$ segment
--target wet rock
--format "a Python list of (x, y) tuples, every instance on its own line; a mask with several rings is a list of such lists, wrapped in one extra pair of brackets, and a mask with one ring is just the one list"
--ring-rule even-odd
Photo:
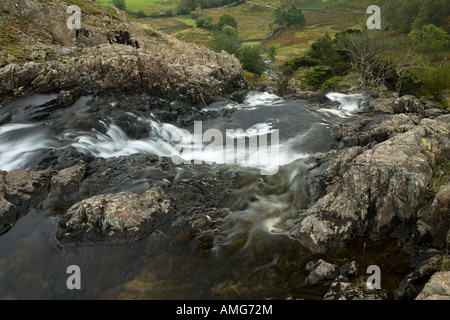
[(89, 163), (95, 159), (93, 156), (83, 153), (77, 150), (73, 147), (67, 147), (69, 148), (57, 149), (48, 149), (44, 151), (41, 155), (39, 159), (36, 159), (36, 163), (30, 165), (30, 171), (51, 170), (60, 170), (68, 168), (78, 164), (79, 162)]
[(78, 88), (71, 91), (64, 91), (59, 94), (56, 98), (48, 102), (41, 105), (28, 107), (29, 113), (26, 120), (33, 121), (39, 121), (44, 120), (50, 117), (53, 112), (61, 108), (65, 108), (73, 104), (80, 97), (81, 93), (81, 89)]
[(416, 298), (416, 300), (450, 300), (450, 271), (445, 271), (439, 272), (434, 273), (430, 280), (426, 283), (423, 289)]
[(84, 242), (110, 241), (115, 242), (132, 242), (140, 239), (154, 231), (155, 225), (159, 224), (157, 216), (168, 214), (170, 207), (170, 201), (165, 194), (160, 188), (151, 188), (141, 195), (136, 194), (129, 192), (123, 192), (116, 194), (99, 195), (82, 201), (71, 207), (61, 219), (56, 233), (56, 237), (62, 244)]
[(29, 172), (19, 169), (17, 170), (13, 170), (6, 174), (4, 178), (5, 198), (10, 202), (18, 206), (36, 206), (47, 194), (50, 180), (52, 176), (52, 172), (41, 171), (33, 172)]
[(240, 104), (244, 103), (246, 97), (248, 93), (248, 90), (242, 90), (240, 91), (234, 92), (234, 93), (230, 95), (230, 99), (235, 102)]
[(30, 207), (36, 207), (46, 196), (48, 192), (49, 184), (52, 173), (40, 171), (38, 172), (28, 172), (24, 170), (14, 170), (8, 173), (4, 171), (0, 171), (0, 234), (6, 231), (20, 218), (29, 211)]
[(320, 92), (310, 91), (301, 91), (297, 90), (295, 93), (287, 95), (282, 98), (287, 99), (299, 99), (307, 101), (308, 104), (312, 104), (316, 103), (321, 104), (328, 104), (333, 102), (324, 94)]
[(10, 112), (6, 112), (0, 115), (0, 125), (2, 125), (6, 124), (10, 122), (12, 118), (12, 113)]
[(340, 269), (341, 276), (345, 277), (343, 278), (346, 279), (354, 279), (358, 277), (358, 266), (355, 260), (344, 264)]
[(362, 101), (361, 99), (360, 105), (359, 112), (367, 112), (372, 109), (373, 109), (374, 104), (374, 100), (378, 98), (379, 97), (377, 93), (373, 92), (363, 92), (361, 95)]
[(312, 271), (311, 271), (306, 279), (306, 283), (307, 282), (310, 284), (315, 284), (322, 283), (327, 281), (334, 280), (340, 273), (339, 267), (336, 265), (328, 263), (321, 259), (314, 265), (314, 266)]

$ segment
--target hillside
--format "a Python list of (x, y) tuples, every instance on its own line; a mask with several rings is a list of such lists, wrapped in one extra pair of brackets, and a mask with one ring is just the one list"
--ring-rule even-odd
[[(266, 48), (273, 44), (280, 47), (276, 58), (283, 61), (290, 57), (304, 53), (314, 41), (328, 32), (333, 34), (365, 20), (365, 12), (368, 5), (379, 3), (381, 1), (357, 0), (295, 0), (294, 2), (303, 10), (307, 23), (306, 27), (293, 27), (283, 31), (272, 38), (275, 28), (268, 25), (273, 21), (275, 8), (281, 4), (280, 0), (267, 1), (256, 0), (214, 8), (206, 8), (201, 10), (201, 16), (213, 16), (216, 22), (222, 14), (229, 14), (236, 18), (238, 25), (237, 30), (244, 43), (261, 44)], [(151, 0), (147, 1), (141, 0), (126, 0), (126, 9), (131, 15), (141, 11), (148, 16), (139, 20), (165, 32), (169, 33), (181, 40), (206, 45), (212, 36), (210, 31), (195, 27), (195, 20), (189, 15), (177, 15), (177, 8), (181, 0)], [(98, 0), (102, 3), (113, 4), (112, 0)], [(171, 16), (166, 16), (167, 9)]]
[[(174, 96), (194, 102), (204, 102), (215, 96), (219, 96), (246, 86), (239, 61), (227, 54), (219, 54), (191, 43), (184, 43), (171, 36), (158, 31), (147, 25), (130, 20), (125, 13), (111, 6), (99, 4), (95, 1), (64, 0), (40, 1), (17, 0), (19, 1), (1, 1), (0, 6), (0, 76), (0, 95), (19, 94), (35, 90), (43, 91), (58, 88), (80, 86), (83, 90), (114, 89), (149, 92), (162, 97)], [(66, 23), (68, 16), (66, 12), (67, 5), (77, 4), (82, 10), (82, 28), (78, 30), (68, 30)]]

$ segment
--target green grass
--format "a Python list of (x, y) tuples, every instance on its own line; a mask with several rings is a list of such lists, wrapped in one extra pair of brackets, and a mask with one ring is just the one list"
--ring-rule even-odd
[[(135, 12), (142, 11), (148, 15), (157, 15), (162, 13), (166, 10), (170, 9), (175, 14), (179, 4), (180, 0), (125, 0), (126, 6), (126, 11), (137, 13)], [(111, 5), (113, 4), (112, 0), (98, 0), (99, 3), (107, 4)]]
[[(229, 14), (234, 16), (238, 24), (239, 37), (243, 40), (256, 40), (245, 44), (253, 44), (260, 43), (266, 48), (273, 44), (278, 45), (277, 60), (284, 61), (294, 56), (304, 54), (310, 47), (312, 43), (327, 32), (332, 34), (363, 21), (365, 17), (355, 12), (364, 12), (368, 5), (377, 4), (381, 0), (294, 0), (296, 4), (305, 9), (304, 13), (307, 23), (305, 28), (293, 28), (283, 31), (277, 38), (267, 41), (262, 41), (272, 35), (275, 28), (268, 25), (273, 21), (275, 8), (266, 6), (269, 1), (265, 0), (251, 0), (259, 4), (245, 3), (237, 6), (202, 9), (203, 16), (212, 16), (217, 21), (222, 14)], [(126, 11), (133, 12), (143, 11), (145, 14), (153, 16), (139, 21), (148, 24), (174, 36), (181, 40), (206, 45), (211, 37), (212, 32), (195, 27), (195, 22), (189, 15), (183, 16), (176, 16), (176, 9), (181, 0), (126, 0)], [(166, 9), (171, 9), (174, 15), (170, 17), (163, 16)], [(277, 6), (281, 5), (281, 0), (270, 0), (272, 5)], [(112, 0), (97, 0), (101, 3), (112, 4)], [(326, 10), (324, 12), (310, 11), (310, 9)], [(338, 10), (339, 14), (329, 13)], [(81, 1), (79, 0), (65, 0), (69, 1)]]

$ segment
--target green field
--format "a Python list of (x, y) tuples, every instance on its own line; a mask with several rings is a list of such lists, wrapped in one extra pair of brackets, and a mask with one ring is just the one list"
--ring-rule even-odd
[[(293, 56), (301, 54), (308, 50), (312, 43), (327, 32), (331, 34), (344, 29), (364, 20), (365, 16), (360, 14), (371, 4), (377, 4), (377, 0), (294, 0), (303, 10), (308, 26), (301, 28), (292, 28), (285, 30), (275, 38), (269, 39), (275, 28), (269, 26), (274, 18), (275, 7), (280, 5), (281, 0), (264, 1), (260, 0), (254, 0), (236, 6), (202, 9), (202, 16), (213, 16), (216, 22), (222, 14), (229, 14), (234, 16), (238, 24), (238, 32), (241, 39), (246, 43), (260, 43), (266, 48), (273, 44), (279, 46), (277, 59), (283, 61)], [(150, 17), (139, 19), (140, 22), (148, 24), (174, 36), (181, 40), (195, 43), (206, 46), (213, 32), (195, 27), (195, 21), (189, 15), (181, 16), (176, 15), (179, 0), (125, 0), (128, 12), (134, 13), (141, 11)], [(112, 4), (112, 0), (97, 0), (102, 3)], [(168, 9), (174, 14), (169, 17), (165, 16)]]
[[(126, 6), (126, 11), (137, 13), (138, 11), (142, 11), (148, 15), (153, 15), (164, 14), (166, 10), (171, 10), (175, 13), (177, 8), (179, 4), (179, 0), (125, 0)], [(100, 3), (107, 4), (113, 4), (113, 0), (96, 0)]]

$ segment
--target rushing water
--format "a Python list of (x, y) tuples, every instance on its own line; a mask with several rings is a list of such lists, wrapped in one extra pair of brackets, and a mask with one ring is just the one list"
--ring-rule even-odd
[[(304, 265), (324, 255), (313, 255), (288, 237), (287, 230), (292, 227), (300, 212), (309, 206), (307, 185), (304, 178), (310, 164), (306, 159), (316, 153), (330, 151), (331, 127), (352, 119), (356, 99), (333, 96), (342, 101), (341, 110), (332, 107), (310, 108), (301, 100), (286, 101), (276, 96), (265, 93), (250, 93), (242, 104), (231, 103), (210, 105), (203, 112), (218, 109), (235, 109), (227, 116), (209, 119), (201, 123), (201, 134), (212, 128), (222, 139), (257, 136), (271, 136), (277, 130), (279, 139), (268, 143), (270, 147), (276, 147), (277, 155), (269, 154), (257, 155), (254, 161), (234, 161), (240, 165), (264, 169), (277, 167), (276, 174), (267, 177), (265, 188), (261, 189), (261, 176), (256, 176), (227, 198), (225, 204), (232, 211), (223, 221), (223, 232), (215, 238), (212, 249), (207, 252), (198, 249), (194, 239), (181, 241), (175, 246), (164, 244), (155, 251), (149, 249), (160, 234), (154, 234), (137, 243), (114, 245), (100, 244), (89, 246), (61, 248), (54, 237), (58, 216), (44, 208), (34, 209), (0, 237), (0, 298), (52, 299), (67, 298), (84, 299), (101, 298), (170, 299), (267, 298), (272, 297), (284, 299), (290, 296), (315, 299), (322, 298), (324, 288), (306, 286)], [(11, 122), (0, 127), (0, 169), (7, 171), (18, 168), (29, 169), (39, 161), (43, 150), (73, 147), (84, 153), (105, 158), (141, 153), (170, 157), (177, 155), (186, 160), (200, 160), (204, 162), (227, 163), (222, 149), (206, 148), (203, 136), (199, 137), (195, 127), (182, 128), (131, 112), (127, 115), (148, 129), (148, 133), (139, 138), (130, 138), (126, 133), (126, 129), (118, 125), (113, 116), (107, 119), (99, 118), (91, 128), (85, 124), (93, 122), (86, 103), (93, 97), (82, 97), (73, 106), (56, 111), (49, 120), (32, 123), (24, 120), (28, 104), (41, 104), (54, 98), (54, 95), (39, 95), (3, 106), (0, 112), (13, 112)], [(377, 264), (392, 272), (386, 283), (398, 284), (399, 277), (407, 271), (388, 265), (385, 258), (375, 255), (383, 248), (399, 257), (396, 265), (407, 265), (407, 256), (392, 242), (371, 242), (359, 238), (345, 249), (328, 254), (327, 260), (340, 264), (357, 258), (370, 264)], [(82, 290), (68, 290), (66, 267), (75, 264), (82, 270)], [(246, 146), (237, 147), (234, 157), (251, 158)], [(176, 147), (196, 145), (200, 147), (182, 155)], [(169, 238), (177, 235), (165, 234)]]

